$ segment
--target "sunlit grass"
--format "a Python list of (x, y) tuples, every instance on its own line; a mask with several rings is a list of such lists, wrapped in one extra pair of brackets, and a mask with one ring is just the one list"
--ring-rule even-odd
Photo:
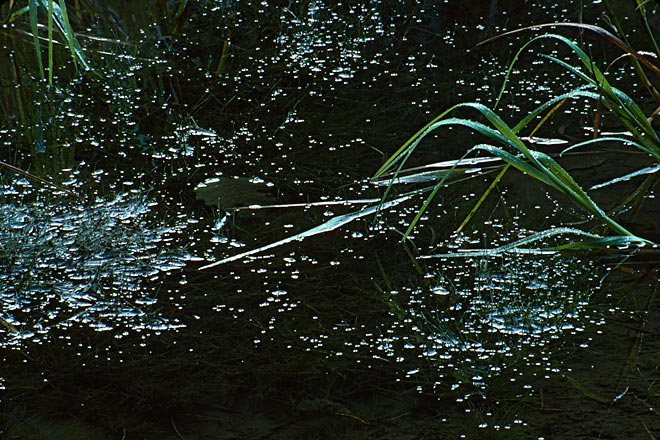
[[(178, 23), (186, 26), (184, 7), (188, 2), (167, 2), (168, 8), (161, 8), (166, 2), (151, 2), (144, 7), (120, 9), (120, 15), (131, 16), (130, 20), (116, 20), (113, 15), (115, 4), (99, 1), (30, 0), (2, 4), (3, 26), (0, 30), (1, 57), (0, 72), (6, 84), (11, 84), (0, 97), (0, 124), (15, 130), (10, 149), (11, 155), (2, 160), (18, 169), (14, 171), (36, 181), (35, 176), (46, 180), (65, 181), (62, 170), (76, 168), (78, 154), (93, 155), (112, 154), (122, 140), (146, 146), (151, 120), (141, 115), (152, 115), (163, 109), (162, 102), (171, 99), (168, 87), (162, 80), (162, 73), (179, 59), (165, 58), (168, 54), (155, 44), (162, 35), (146, 31), (154, 23), (162, 24), (158, 31), (166, 33)], [(114, 124), (117, 142), (104, 142), (103, 152), (97, 137), (107, 139), (107, 125), (93, 122), (123, 117), (130, 120)], [(173, 130), (172, 124), (165, 124), (164, 130)], [(142, 94), (149, 94), (149, 99), (141, 99)]]
[(59, 0), (56, 4), (55, 0), (29, 0), (28, 5), (13, 12), (7, 19), (7, 24), (14, 24), (18, 18), (27, 12), (29, 19), (30, 31), (33, 42), (39, 72), (42, 79), (46, 78), (45, 70), (42, 54), (41, 42), (42, 38), (39, 34), (39, 30), (42, 26), (39, 22), (39, 10), (45, 11), (47, 18), (47, 26), (46, 24), (48, 55), (48, 83), (53, 85), (54, 51), (54, 39), (53, 32), (55, 28), (64, 42), (56, 42), (67, 47), (71, 54), (73, 64), (76, 69), (80, 66), (86, 70), (92, 69), (76, 37), (68, 16), (65, 0)]
[[(492, 108), (479, 103), (460, 103), (450, 108), (425, 125), (395, 152), (376, 172), (374, 178), (391, 177), (385, 197), (400, 175), (406, 171), (408, 180), (415, 178), (404, 166), (423, 139), (436, 130), (458, 126), (463, 127), (484, 136), (488, 142), (474, 144), (453, 166), (450, 171), (438, 176), (437, 182), (405, 232), (404, 239), (409, 236), (440, 189), (454, 183), (456, 173), (466, 161), (476, 155), (499, 159), (502, 165), (499, 173), (457, 230), (461, 230), (507, 171), (513, 168), (567, 196), (572, 202), (606, 226), (616, 236), (606, 237), (570, 228), (558, 228), (542, 232), (511, 246), (515, 247), (553, 235), (567, 233), (580, 235), (585, 239), (577, 247), (590, 247), (652, 243), (630, 231), (597, 204), (580, 184), (549, 154), (534, 148), (526, 142), (544, 123), (568, 101), (585, 99), (594, 101), (597, 109), (594, 121), (594, 138), (571, 145), (564, 152), (596, 143), (617, 143), (640, 151), (656, 162), (660, 157), (660, 137), (651, 124), (658, 109), (647, 116), (633, 98), (612, 84), (590, 56), (578, 44), (562, 35), (547, 33), (531, 39), (518, 50), (509, 66), (502, 89)], [(550, 98), (513, 124), (506, 123), (496, 110), (511, 74), (521, 54), (539, 40), (555, 40), (566, 46), (577, 58), (580, 64), (572, 64), (556, 57), (542, 54), (544, 58), (558, 65), (578, 78), (583, 84), (566, 93)], [(644, 73), (643, 66), (656, 73), (660, 73), (660, 68), (655, 60), (633, 51), (627, 44), (603, 29), (593, 26), (566, 23), (565, 26), (575, 26), (593, 31), (622, 48)], [(624, 130), (613, 136), (599, 137), (600, 119), (605, 111), (618, 119)], [(455, 117), (455, 112), (468, 109), (478, 113), (475, 118)], [(600, 185), (606, 186), (640, 174), (639, 170)], [(493, 169), (477, 169), (471, 176), (482, 176)], [(651, 90), (656, 91), (644, 75), (643, 82)], [(528, 137), (522, 136), (525, 131), (529, 133)]]

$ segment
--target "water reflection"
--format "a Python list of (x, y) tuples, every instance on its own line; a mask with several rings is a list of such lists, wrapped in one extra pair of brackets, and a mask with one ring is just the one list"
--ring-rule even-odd
[(180, 327), (181, 323), (169, 320), (153, 307), (160, 295), (158, 283), (162, 278), (186, 265), (187, 256), (172, 243), (179, 227), (165, 225), (152, 215), (158, 203), (143, 194), (126, 193), (106, 198), (99, 197), (89, 204), (70, 199), (25, 201), (20, 204), (13, 203), (10, 196), (16, 189), (5, 185), (0, 208), (0, 241), (2, 245), (0, 278), (3, 288), (0, 299), (0, 316), (6, 325), (2, 345), (16, 345), (27, 339), (33, 342), (44, 342), (52, 329), (69, 327), (77, 323), (84, 323), (99, 331), (121, 330), (127, 327), (134, 329), (168, 329)]
[[(2, 345), (12, 346), (48, 340), (50, 330), (66, 331), (78, 323), (122, 338), (127, 328), (154, 332), (188, 326), (189, 333), (170, 335), (184, 346), (173, 361), (191, 365), (216, 379), (230, 369), (272, 381), (281, 377), (312, 377), (358, 371), (381, 387), (392, 370), (399, 380), (421, 388), (452, 389), (461, 398), (475, 389), (482, 394), (493, 376), (518, 377), (520, 365), (552, 371), (550, 347), (560, 335), (578, 331), (586, 319), (581, 308), (590, 295), (591, 264), (549, 255), (512, 255), (413, 263), (398, 241), (422, 200), (403, 206), (381, 206), (378, 219), (354, 214), (365, 204), (372, 209), (383, 191), (365, 180), (389, 154), (432, 115), (463, 98), (485, 101), (494, 96), (503, 74), (501, 55), (473, 51), (474, 44), (513, 18), (489, 7), (497, 2), (368, 1), (358, 5), (317, 0), (313, 2), (184, 1), (195, 8), (182, 36), (164, 36), (156, 20), (138, 29), (136, 44), (104, 46), (111, 54), (99, 52), (103, 78), (84, 78), (35, 101), (51, 105), (64, 149), (81, 172), (65, 182), (93, 201), (16, 198), (32, 185), (24, 180), (3, 186), (0, 201), (0, 261)], [(439, 162), (427, 177), (433, 179), (465, 151), (467, 139), (452, 135), (421, 144), (425, 162)], [(230, 264), (190, 276), (175, 299), (162, 285), (193, 259), (192, 269), (226, 260)], [(524, 81), (523, 95), (506, 94), (504, 103), (513, 112), (538, 99), (539, 92), (552, 93), (535, 78)], [(448, 223), (470, 196), (459, 202), (444, 201), (439, 214), (426, 216), (423, 223), (445, 237)], [(534, 6), (535, 21), (561, 19), (569, 13), (554, 4)], [(206, 376), (190, 400), (211, 396)], [(282, 206), (275, 210), (239, 209), (252, 204)], [(228, 59), (222, 68), (218, 47), (227, 42)], [(93, 196), (99, 185), (118, 195)], [(130, 351), (110, 350), (121, 363)], [(438, 241), (419, 234), (418, 246)], [(161, 310), (171, 305), (182, 313), (172, 316)], [(20, 138), (14, 130), (0, 131), (7, 138)], [(255, 248), (265, 252), (238, 256)]]
[(403, 321), (410, 332), (406, 347), (436, 366), (441, 378), (446, 375), (462, 377), (461, 383), (472, 385), (485, 393), (488, 380), (501, 374), (510, 375), (517, 369), (530, 367), (535, 370), (555, 371), (557, 365), (550, 360), (552, 342), (568, 331), (576, 332), (586, 323), (582, 311), (593, 292), (589, 281), (594, 269), (583, 262), (573, 261), (564, 257), (543, 255), (529, 256), (514, 255), (501, 257), (487, 257), (472, 260), (446, 259), (428, 274), (429, 288), (414, 288), (401, 291), (397, 295), (408, 297), (409, 305), (406, 311), (410, 319)]

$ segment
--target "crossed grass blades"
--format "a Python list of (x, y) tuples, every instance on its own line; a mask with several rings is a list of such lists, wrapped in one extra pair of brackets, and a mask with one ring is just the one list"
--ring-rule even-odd
[[(660, 110), (660, 106), (647, 117), (633, 98), (611, 84), (607, 77), (597, 66), (593, 59), (573, 41), (561, 35), (546, 33), (531, 39), (519, 49), (509, 66), (504, 83), (493, 109), (478, 103), (460, 103), (443, 112), (417, 132), (388, 159), (374, 175), (375, 179), (390, 178), (384, 201), (393, 186), (405, 175), (407, 181), (415, 181), (415, 175), (403, 168), (420, 142), (430, 133), (443, 127), (462, 126), (484, 135), (489, 141), (472, 146), (461, 159), (454, 161), (450, 170), (437, 173), (437, 182), (405, 232), (404, 239), (408, 237), (440, 189), (463, 179), (464, 166), (474, 164), (475, 159), (469, 157), (477, 153), (484, 153), (492, 159), (501, 161), (501, 171), (457, 229), (461, 230), (507, 171), (513, 168), (565, 194), (571, 201), (604, 224), (614, 235), (606, 237), (578, 229), (561, 227), (543, 231), (494, 251), (512, 250), (553, 235), (577, 235), (580, 239), (566, 244), (561, 248), (588, 248), (612, 246), (643, 245), (655, 245), (651, 241), (638, 236), (624, 227), (596, 204), (588, 194), (554, 158), (547, 154), (529, 147), (520, 134), (539, 118), (539, 122), (530, 130), (529, 138), (568, 100), (588, 98), (596, 102), (597, 110), (594, 120), (594, 138), (572, 145), (561, 153), (596, 143), (617, 142), (641, 151), (655, 161), (660, 160), (660, 138), (651, 124), (653, 118)], [(550, 55), (541, 55), (570, 72), (582, 81), (581, 85), (570, 91), (551, 98), (537, 107), (513, 126), (508, 125), (494, 110), (500, 101), (510, 75), (521, 54), (537, 41), (548, 39), (557, 41), (568, 47), (581, 63), (574, 65)], [(637, 75), (656, 100), (660, 103), (660, 97), (646, 75), (645, 68), (656, 74), (660, 73), (656, 54), (655, 59), (634, 50), (626, 43), (601, 27), (576, 23), (554, 23), (534, 27), (570, 26), (592, 31), (624, 50), (624, 56), (632, 58)], [(614, 136), (598, 136), (600, 116), (606, 111), (611, 113), (625, 129)], [(660, 167), (656, 166), (635, 171), (597, 186), (602, 187), (643, 174), (654, 174)], [(489, 124), (473, 119), (450, 116), (460, 109), (471, 109), (482, 115)], [(477, 177), (491, 171), (492, 167), (478, 169)], [(500, 35), (495, 38), (530, 29), (526, 28)], [(649, 32), (653, 45), (657, 49), (653, 35)], [(424, 181), (429, 179), (429, 172), (425, 172)]]

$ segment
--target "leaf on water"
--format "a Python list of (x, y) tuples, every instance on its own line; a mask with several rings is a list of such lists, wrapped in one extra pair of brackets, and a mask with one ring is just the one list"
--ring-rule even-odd
[(272, 204), (277, 200), (273, 193), (273, 184), (256, 178), (236, 177), (220, 177), (208, 180), (198, 185), (195, 189), (196, 197), (211, 207), (223, 209), (229, 209), (246, 206), (257, 205), (267, 205)]

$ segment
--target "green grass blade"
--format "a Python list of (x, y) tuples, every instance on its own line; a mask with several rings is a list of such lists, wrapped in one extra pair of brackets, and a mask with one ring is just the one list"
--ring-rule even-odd
[(27, 12), (29, 16), (30, 8), (30, 6), (28, 2), (28, 6), (18, 9), (10, 14), (8, 18), (7, 16), (6, 23), (9, 24), (13, 24), (16, 20), (16, 19)]
[(660, 169), (660, 163), (652, 166), (639, 169), (635, 171), (599, 184), (594, 185), (589, 189), (597, 189), (621, 182), (630, 180), (633, 178), (643, 175), (652, 174), (657, 173)]
[[(650, 125), (635, 102), (622, 92), (612, 87), (598, 68), (594, 66), (589, 57), (574, 43), (561, 36), (551, 34), (535, 38), (556, 38), (570, 46), (590, 71), (593, 77), (586, 75), (573, 66), (558, 60), (565, 67), (587, 82), (587, 85), (549, 100), (538, 107), (512, 128), (507, 125), (493, 110), (479, 103), (464, 103), (453, 106), (427, 124), (406, 142), (377, 172), (376, 177), (391, 170), (394, 165), (398, 164), (392, 183), (420, 141), (432, 131), (444, 126), (461, 125), (484, 135), (500, 144), (512, 149), (513, 153), (502, 148), (488, 144), (480, 144), (472, 148), (468, 153), (479, 150), (487, 152), (503, 160), (510, 166), (564, 193), (579, 206), (598, 218), (614, 231), (622, 235), (635, 236), (606, 214), (556, 161), (544, 153), (530, 149), (517, 134), (545, 110), (555, 111), (561, 101), (569, 98), (586, 97), (598, 100), (603, 99), (602, 89), (609, 100), (609, 107), (616, 110), (623, 121), (636, 121), (641, 119), (641, 126)], [(404, 239), (408, 237), (441, 187), (447, 183), (448, 172), (434, 188), (404, 234)], [(444, 119), (449, 113), (460, 108), (471, 108), (477, 110), (492, 126), (470, 119), (451, 117)], [(655, 151), (644, 143), (628, 142), (645, 151)], [(633, 130), (638, 126), (632, 122), (627, 123)], [(578, 146), (588, 145), (583, 143)], [(588, 89), (596, 89), (597, 92)]]
[(645, 145), (634, 141), (628, 138), (612, 137), (606, 136), (577, 143), (565, 149), (560, 152), (560, 156), (575, 150), (589, 145), (606, 142), (614, 142), (626, 145), (630, 145), (634, 147), (655, 157), (655, 151), (649, 148)]
[[(660, 138), (651, 125), (643, 112), (631, 98), (621, 91), (611, 86), (605, 75), (596, 66), (590, 56), (585, 53), (575, 42), (563, 36), (556, 34), (544, 34), (534, 38), (521, 47), (510, 64), (503, 85), (496, 101), (497, 105), (505, 89), (508, 77), (520, 55), (532, 43), (541, 39), (553, 39), (562, 42), (572, 50), (592, 76), (587, 75), (577, 68), (564, 61), (548, 55), (543, 56), (567, 69), (584, 81), (602, 91), (610, 101), (608, 106), (637, 138), (646, 143), (651, 143), (656, 151), (654, 156), (660, 156)], [(626, 43), (620, 41), (606, 31), (602, 30), (602, 35), (607, 35), (617, 40), (619, 47), (625, 47), (628, 52), (632, 51)]]
[(48, 59), (48, 80), (49, 84), (53, 85), (53, 69), (54, 65), (53, 58), (53, 5), (54, 0), (49, 0), (48, 3)]
[(399, 161), (406, 152), (413, 150), (424, 137), (430, 132), (434, 130), (433, 125), (439, 121), (456, 108), (460, 106), (460, 104), (452, 107), (439, 115), (428, 123), (412, 136), (394, 153), (390, 157), (376, 172), (373, 177), (375, 178), (380, 176), (391, 169), (393, 165)]
[(40, 74), (41, 79), (45, 79), (45, 75), (44, 68), (42, 58), (41, 49), (39, 41), (38, 26), (38, 4), (37, 0), (29, 0), (28, 4), (29, 6), (29, 18), (31, 30), (33, 38), (33, 43), (35, 48), (36, 56), (37, 63)]
[[(633, 99), (620, 90), (612, 86), (601, 74), (596, 76), (601, 78), (601, 82), (584, 74), (580, 70), (564, 61), (549, 55), (542, 56), (560, 65), (573, 73), (585, 81), (605, 92), (605, 96), (621, 107), (621, 110), (626, 112), (630, 118), (636, 121), (647, 121), (646, 116)], [(600, 71), (593, 65), (593, 71)]]
[(555, 161), (551, 157), (539, 152), (538, 154), (539, 158), (562, 185), (562, 189), (573, 201), (584, 209), (596, 216), (606, 223), (608, 227), (622, 235), (633, 236), (635, 235), (610, 217), (600, 208), (563, 168)]
[[(635, 50), (627, 43), (618, 38), (608, 31), (598, 26), (583, 23), (561, 22), (552, 22), (554, 23), (538, 24), (503, 33), (483, 41), (479, 45), (486, 44), (493, 41), (516, 33), (525, 32), (534, 29), (540, 29), (550, 27), (567, 27), (588, 30), (597, 34), (601, 37), (623, 50), (628, 55), (632, 57), (637, 61), (654, 72), (660, 75), (660, 67), (652, 62), (647, 57)], [(544, 37), (542, 36), (536, 38)]]
[(459, 233), (475, 214), (479, 209), (488, 196), (496, 186), (501, 180), (506, 172), (507, 172), (511, 165), (507, 164), (500, 172), (482, 195), (475, 205), (471, 210), (463, 221), (456, 230), (455, 232)]
[[(494, 128), (489, 127), (480, 122), (461, 118), (435, 119), (416, 134), (400, 149), (395, 154), (400, 160), (409, 157), (415, 147), (425, 135), (438, 128), (447, 125), (461, 125), (483, 134), (490, 138), (506, 145), (521, 153), (523, 157), (518, 157), (500, 148), (485, 144), (473, 148), (470, 152), (476, 149), (483, 149), (490, 152), (525, 173), (569, 195), (572, 199), (580, 201), (591, 212), (597, 213), (599, 217), (607, 218), (602, 210), (595, 209), (592, 204), (584, 203), (585, 199), (590, 200), (580, 189), (578, 185), (573, 182), (566, 180), (567, 173), (558, 173), (547, 168), (547, 164), (556, 167), (554, 161), (547, 161), (544, 156), (530, 150), (509, 126), (490, 109), (480, 103), (465, 103), (454, 106), (440, 116), (444, 117), (449, 111), (462, 107), (477, 109), (492, 124)], [(404, 241), (408, 237), (441, 187), (445, 184), (446, 176), (438, 183), (415, 216), (404, 234)], [(607, 222), (620, 231), (624, 229), (608, 218)], [(394, 181), (405, 161), (402, 161), (393, 177)], [(379, 174), (390, 169), (381, 167)], [(395, 161), (389, 160), (390, 168)], [(387, 195), (388, 191), (385, 192), (384, 200)], [(541, 162), (539, 158), (545, 159)]]
[(549, 156), (543, 153), (535, 151), (534, 154), (539, 162), (543, 164), (543, 168), (539, 169), (517, 156), (515, 156), (500, 148), (489, 145), (477, 145), (474, 149), (484, 150), (500, 158), (522, 172), (560, 191), (570, 197), (576, 204), (597, 217), (615, 231), (622, 235), (635, 236), (633, 234), (610, 217), (602, 210), (560, 165)]
[(562, 235), (576, 235), (582, 237), (586, 237), (589, 239), (598, 240), (603, 238), (602, 236), (590, 233), (574, 228), (557, 227), (535, 233), (529, 236), (496, 248), (488, 249), (470, 250), (441, 254), (435, 254), (422, 257), (424, 258), (469, 257), (486, 256), (490, 256), (502, 254), (510, 252), (542, 252), (538, 249), (530, 249), (523, 247), (530, 244), (552, 237)]
[[(597, 248), (624, 247), (632, 245), (640, 246), (653, 245), (651, 242), (635, 236), (611, 236), (605, 237), (573, 228), (561, 227), (557, 227), (538, 232), (524, 238), (496, 248), (487, 249), (469, 250), (448, 253), (427, 255), (421, 258), (437, 258), (476, 257), (491, 256), (509, 253), (545, 253), (549, 251), (572, 250), (587, 250)], [(563, 235), (573, 235), (584, 238), (583, 240), (573, 241), (562, 245), (540, 249), (528, 248), (526, 246), (551, 237)]]
[(53, 0), (30, 0), (30, 2), (41, 6), (49, 13), (49, 33), (52, 26), (50, 21), (54, 22), (58, 30), (63, 37), (70, 52), (75, 66), (81, 65), (86, 70), (92, 70), (91, 66), (83, 52), (81, 47), (69, 22), (65, 0), (61, 0), (57, 3)]
[(638, 5), (638, 9), (642, 18), (647, 35), (652, 45), (654, 52), (657, 57), (660, 57), (660, 48), (658, 45), (657, 41), (653, 32), (651, 29), (650, 24), (647, 17), (647, 10), (646, 5), (639, 0), (636, 0)]
[(574, 90), (557, 96), (550, 99), (533, 110), (529, 113), (512, 128), (512, 129), (516, 134), (523, 130), (527, 125), (539, 115), (560, 102), (565, 100), (583, 97), (597, 98), (598, 94), (588, 90), (589, 86), (583, 86)]
[(81, 50), (69, 21), (67, 11), (65, 0), (59, 0), (59, 9), (57, 12), (57, 16), (61, 24), (60, 26), (62, 33), (66, 40), (72, 56), (75, 66), (79, 63), (86, 69), (89, 68), (84, 55)]
[(307, 237), (332, 231), (357, 219), (374, 214), (380, 209), (395, 206), (411, 198), (411, 195), (405, 195), (385, 203), (374, 206), (366, 207), (361, 210), (342, 215), (336, 216), (325, 222), (315, 227), (305, 231), (258, 248), (254, 249), (211, 263), (199, 268), (199, 270), (207, 269), (233, 261), (245, 258), (282, 245), (296, 241), (301, 241)]
[(506, 163), (512, 166), (522, 172), (558, 190), (562, 189), (552, 179), (548, 179), (549, 175), (543, 172), (534, 166), (523, 157), (517, 156), (499, 147), (487, 144), (479, 144), (472, 147), (470, 151), (484, 151), (501, 159)]

